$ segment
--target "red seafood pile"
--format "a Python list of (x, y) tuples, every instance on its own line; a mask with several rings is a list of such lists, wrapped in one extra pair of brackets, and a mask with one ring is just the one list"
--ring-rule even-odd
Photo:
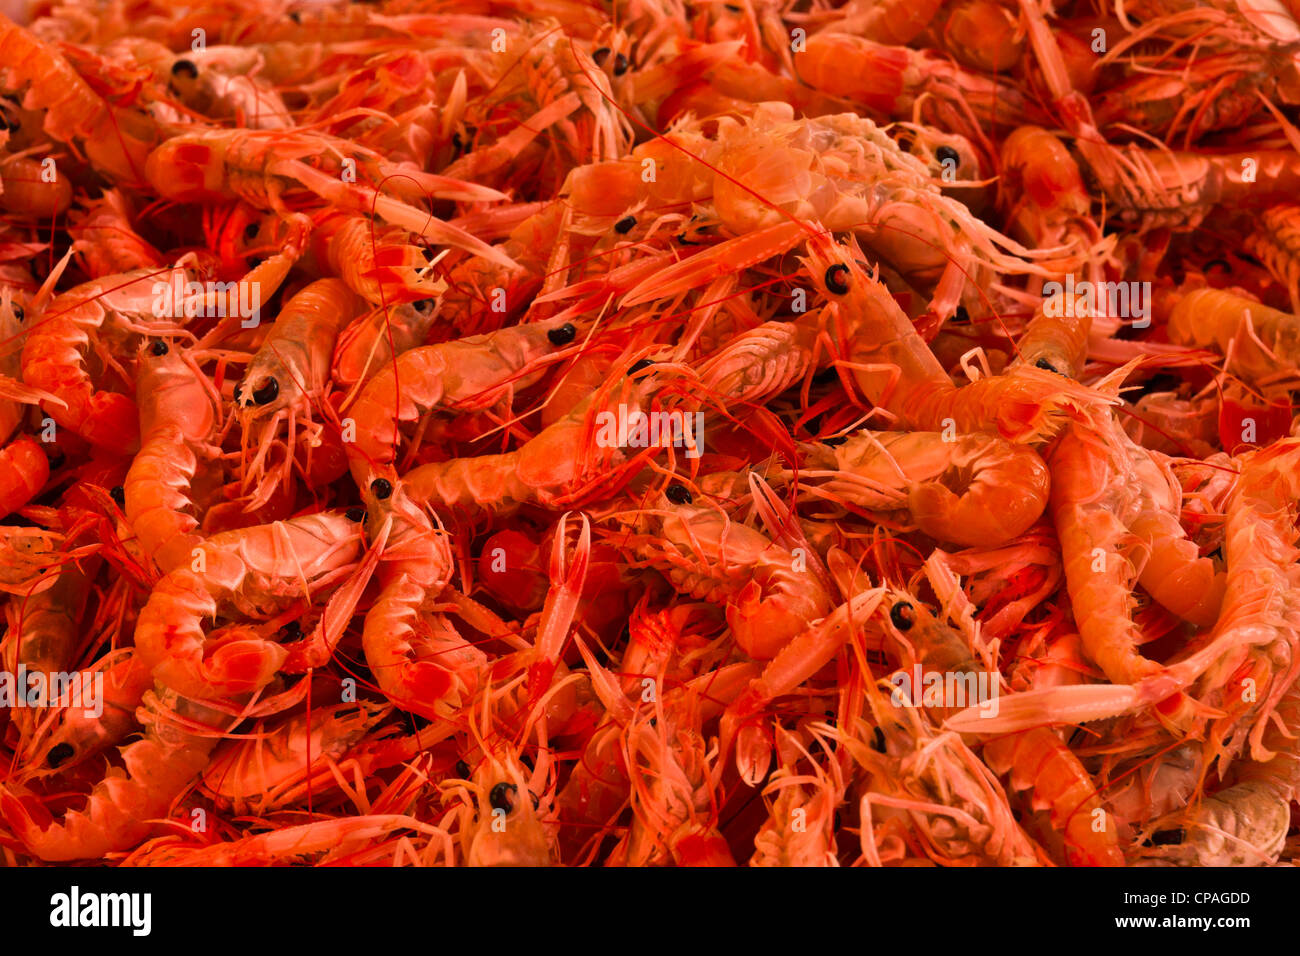
[(1291, 399), (1300, 382), (1300, 5), (1239, 0), (953, 0), (397, 0), (368, 4), (44, 0), (19, 24), (0, 17), (0, 573), (6, 629), (0, 648), (0, 842), (7, 863), (471, 865), (1257, 865), (1291, 861), (1300, 758), (1300, 444)]

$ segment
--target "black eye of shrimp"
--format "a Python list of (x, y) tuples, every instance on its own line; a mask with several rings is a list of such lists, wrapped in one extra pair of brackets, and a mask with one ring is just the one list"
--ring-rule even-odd
[(824, 276), (824, 281), (827, 288), (832, 294), (842, 295), (850, 291), (847, 279), (849, 272), (848, 266), (841, 263), (829, 266)]
[(1151, 844), (1158, 846), (1163, 845), (1179, 845), (1184, 842), (1185, 832), (1183, 828), (1175, 828), (1166, 830), (1157, 831), (1152, 834), (1150, 840)]
[(196, 64), (187, 59), (182, 59), (175, 62), (171, 69), (172, 76), (177, 76), (184, 74), (193, 79), (197, 78), (198, 68)]
[(914, 607), (906, 602), (900, 602), (893, 605), (889, 614), (891, 622), (899, 631), (909, 631), (914, 624), (916, 619)]
[(252, 396), (253, 402), (258, 405), (266, 405), (275, 400), (278, 395), (279, 391), (278, 381), (274, 378), (268, 378), (265, 384), (253, 391)]
[(618, 53), (615, 57), (613, 72), (614, 76), (620, 76), (627, 72), (630, 67), (630, 61), (624, 54)]
[(683, 485), (679, 483), (673, 483), (665, 490), (665, 496), (672, 502), (676, 504), (688, 504), (692, 502), (693, 498), (689, 490)]
[(559, 346), (567, 344), (571, 342), (575, 339), (577, 331), (575, 326), (570, 323), (567, 323), (557, 328), (549, 330), (547, 333), (548, 340), (554, 345)]
[(958, 305), (954, 313), (954, 321), (961, 323), (969, 323), (970, 319), (968, 311), (964, 305)]
[(886, 739), (881, 728), (877, 726), (873, 730), (872, 748), (881, 754), (886, 753)]
[(1059, 375), (1059, 371), (1051, 362), (1044, 358), (1040, 358), (1035, 361), (1035, 367), (1051, 372), (1058, 373)]
[(635, 227), (637, 220), (632, 216), (626, 216), (615, 223), (614, 228), (617, 233), (622, 234), (627, 234), (631, 229)]
[(72, 756), (75, 752), (73, 747), (66, 743), (60, 743), (51, 748), (47, 754), (46, 758), (48, 765), (52, 768), (56, 768)]
[(366, 515), (365, 509), (361, 507), (354, 507), (349, 509), (345, 513), (345, 517), (349, 520), (355, 522), (365, 521)]
[(508, 813), (514, 808), (514, 795), (517, 791), (515, 785), (507, 783), (499, 783), (492, 788), (489, 795), (489, 802), (493, 810), (502, 810)]
[(125, 501), (124, 490), (123, 486), (116, 486), (110, 490), (110, 496), (119, 508), (123, 508)]
[(470, 772), (470, 768), (466, 761), (462, 760), (457, 761), (454, 768), (455, 772), (460, 779), (468, 779)]
[(259, 229), (258, 225), (255, 223), (250, 223), (244, 228), (243, 237), (246, 242), (252, 242), (257, 236)]
[(602, 67), (610, 55), (612, 51), (606, 47), (602, 47), (593, 52), (592, 56), (593, 62)]
[(655, 363), (648, 359), (642, 359), (633, 364), (629, 369), (627, 374), (630, 376), (650, 367)]
[(412, 306), (419, 314), (424, 315), (430, 313), (436, 304), (433, 298), (416, 301)]
[(168, 354), (169, 350), (167, 343), (161, 340), (154, 340), (150, 346), (150, 353), (155, 356), (159, 357)]
[(385, 500), (391, 496), (393, 491), (393, 486), (389, 480), (382, 478), (376, 478), (371, 485), (371, 490), (378, 500)]
[(946, 163), (950, 161), (955, 164), (959, 161), (959, 155), (956, 149), (947, 145), (942, 145), (937, 148), (935, 154), (940, 163)]
[(21, 322), (25, 321), (25, 310), (19, 306), (12, 306), (12, 312), (16, 321)]

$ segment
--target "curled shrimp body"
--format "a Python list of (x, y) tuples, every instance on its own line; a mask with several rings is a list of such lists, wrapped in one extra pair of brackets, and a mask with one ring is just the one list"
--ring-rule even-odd
[(195, 699), (219, 698), (262, 688), (272, 679), (290, 652), (249, 628), (237, 626), (209, 635), (203, 623), (225, 610), (255, 617), (335, 583), (350, 571), (359, 555), (361, 541), (357, 522), (343, 514), (321, 513), (211, 536), (202, 544), (190, 565), (175, 569), (155, 586), (139, 616), (135, 635), (136, 651), (161, 684)]
[(421, 301), (437, 295), (442, 286), (423, 275), (429, 264), (426, 250), (410, 243), (410, 233), (397, 227), (379, 225), (362, 216), (347, 216), (339, 223), (332, 224), (334, 229), (328, 240), (326, 258), (336, 273), (354, 292), (376, 305)]
[(14, 784), (8, 784), (0, 794), (0, 813), (12, 833), (38, 858), (52, 862), (100, 858), (106, 853), (128, 849), (147, 835), (157, 819), (166, 817), (172, 803), (204, 767), (220, 733), (233, 726), (232, 719), (206, 707), (163, 692), (147, 694), (141, 716), (146, 728), (144, 738), (121, 748), (122, 767), (113, 767), (93, 789), (82, 809), (68, 811), (61, 821), (55, 821), (33, 796), (19, 792)]
[(395, 705), (431, 719), (454, 716), (458, 704), (478, 687), (479, 669), (486, 665), (486, 657), (458, 636), (445, 615), (428, 613), (451, 577), (452, 557), (445, 533), (435, 527), (427, 512), (409, 498), (403, 485), (391, 471), (372, 471), (365, 491), (370, 537), (382, 556), (376, 574), (381, 590), (366, 618), (361, 640), (368, 664), (386, 698)]
[(1001, 545), (1019, 536), (1039, 519), (1047, 505), (1049, 484), (1048, 469), (1034, 450), (988, 435), (968, 435), (951, 442), (941, 434), (921, 432), (896, 433), (864, 431), (835, 446), (815, 446), (799, 476), (813, 481), (812, 495), (885, 511), (906, 507), (922, 530), (939, 540), (965, 545)]
[(164, 574), (191, 560), (193, 550), (201, 541), (191, 488), (198, 470), (199, 450), (214, 428), (215, 416), (212, 389), (206, 378), (178, 347), (160, 338), (146, 346), (140, 364), (137, 392), (141, 397), (140, 412), (141, 449), (134, 458), (123, 485), (125, 514), (140, 547)]

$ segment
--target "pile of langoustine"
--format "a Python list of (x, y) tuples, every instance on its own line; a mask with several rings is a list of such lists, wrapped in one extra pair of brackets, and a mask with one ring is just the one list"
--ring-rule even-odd
[[(1283, 3), (869, 2), (469, 0), (340, 5), (140, 2), (35, 5), (25, 27), (0, 19), (0, 406), (6, 702), (0, 836), (9, 863), (209, 864), (984, 865), (1264, 864), (1290, 860), (1297, 785), (1300, 438), (1288, 437), (1299, 363), (1300, 25)], [(101, 694), (16, 699), (30, 674), (74, 676)]]

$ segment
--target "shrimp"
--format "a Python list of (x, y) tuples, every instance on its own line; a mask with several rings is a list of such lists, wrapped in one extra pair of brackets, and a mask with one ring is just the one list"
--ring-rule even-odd
[(633, 552), (641, 563), (661, 571), (677, 589), (693, 597), (723, 604), (735, 643), (753, 660), (772, 660), (810, 625), (832, 610), (831, 597), (815, 570), (808, 569), (808, 562), (762, 533), (731, 520), (715, 503), (695, 504), (688, 488), (677, 483), (633, 513), (614, 516), (630, 533), (618, 532), (612, 540)]
[[(313, 408), (319, 408), (324, 396), (334, 348), (339, 332), (359, 310), (359, 299), (338, 279), (321, 279), (305, 287), (285, 304), (268, 336), (250, 363), (235, 394), (243, 437), (244, 489), (250, 489), (249, 511), (265, 503), (277, 487), (268, 463), (282, 421), (287, 424), (287, 448), (280, 466), (281, 486), (288, 490), (300, 427), (305, 432), (309, 463), (312, 443), (320, 444), (323, 425), (313, 422)], [(249, 449), (255, 441), (256, 451)]]
[(618, 414), (613, 410), (622, 406), (628, 416), (650, 406), (649, 398), (682, 377), (682, 369), (663, 363), (651, 365), (652, 371), (633, 370), (626, 364), (615, 370), (603, 386), (514, 452), (421, 465), (404, 476), (412, 498), (468, 516), (509, 514), (528, 503), (548, 508), (576, 507), (591, 498), (606, 498), (623, 487), (649, 458), (662, 450), (668, 439), (662, 434), (657, 444), (629, 430), (626, 447), (618, 432)]
[(422, 420), (429, 413), (444, 410), (455, 413), (484, 410), (500, 405), (509, 409), (515, 392), (526, 388), (540, 380), (548, 364), (567, 354), (563, 347), (577, 339), (577, 328), (573, 323), (553, 321), (512, 327), (495, 332), (415, 349), (403, 353), (374, 376), (347, 413), (356, 425), (355, 440), (348, 448), (354, 472), (395, 462), (401, 424)]
[(850, 732), (838, 731), (836, 737), (866, 774), (859, 797), (862, 851), (870, 866), (885, 865), (879, 849), (877, 814), (884, 810), (886, 832), (901, 811), (915, 825), (912, 831), (927, 856), (941, 865), (1035, 865), (1046, 862), (1044, 853), (1014, 820), (1006, 794), (994, 775), (953, 732), (936, 733), (928, 724), (925, 710), (914, 706), (886, 707), (887, 694), (872, 686), (868, 698), (873, 712), (875, 733), (867, 721), (856, 717)]
[(1086, 655), (1116, 684), (1131, 684), (1163, 671), (1160, 665), (1142, 656), (1137, 649), (1144, 639), (1133, 621), (1133, 585), (1138, 577), (1136, 558), (1131, 556), (1134, 542), (1126, 526), (1136, 508), (1136, 478), (1131, 460), (1115, 447), (1114, 426), (1108, 422), (1093, 430), (1075, 423), (1061, 438), (1049, 462), (1052, 474), (1051, 507), (1060, 542), (1072, 607)]
[(626, 836), (614, 850), (610, 860), (629, 866), (677, 865), (682, 866), (736, 866), (736, 862), (717, 825), (717, 810), (710, 755), (699, 729), (699, 695), (689, 691), (655, 714), (634, 717), (626, 728), (622, 747), (632, 783), (631, 802), (634, 818)]
[(1300, 317), (1271, 308), (1226, 290), (1198, 289), (1183, 295), (1173, 307), (1168, 320), (1169, 336), (1172, 342), (1199, 347), (1212, 347), (1230, 356), (1229, 367), (1258, 381), (1277, 375), (1280, 366), (1293, 373), (1300, 372)]
[(57, 569), (66, 558), (60, 547), (64, 535), (34, 527), (0, 526), (0, 591), (23, 596), (31, 595), (52, 586), (57, 578)]
[[(472, 780), (459, 788), (471, 792), (478, 809), (472, 826), (463, 827), (462, 834), (466, 865), (473, 867), (494, 866), (551, 866), (556, 856), (553, 798), (544, 785), (554, 771), (549, 752), (542, 748), (529, 774), (511, 747), (498, 745), (484, 749), (483, 758), (474, 771)], [(472, 813), (467, 803), (466, 814)]]
[(136, 536), (137, 544), (164, 575), (190, 561), (194, 550), (201, 542), (191, 489), (199, 469), (199, 454), (214, 428), (216, 414), (214, 389), (194, 363), (194, 359), (161, 338), (147, 345), (139, 365), (137, 392), (140, 397), (140, 431), (142, 443), (123, 484), (125, 516)]
[(367, 614), (361, 643), (379, 688), (394, 705), (430, 719), (453, 717), (462, 701), (474, 695), (487, 657), (459, 636), (443, 614), (427, 614), (451, 577), (452, 558), (445, 534), (431, 522), (426, 512), (410, 500), (402, 483), (390, 472), (373, 472), (365, 493), (371, 540), (382, 556), (376, 573), (381, 591)]
[(1300, 718), (1300, 693), (1293, 684), (1279, 703), (1276, 713), (1282, 722), (1268, 726), (1264, 739), (1270, 759), (1249, 761), (1239, 768), (1237, 783), (1154, 822), (1150, 827), (1149, 848), (1138, 851), (1136, 863), (1151, 865), (1212, 866), (1275, 865), (1283, 849), (1291, 823), (1290, 805), (1300, 787), (1300, 764), (1295, 745), (1296, 720)]
[[(1092, 779), (1076, 755), (1050, 728), (1041, 727), (987, 741), (981, 751), (985, 762), (997, 773), (1010, 776), (1009, 785), (1015, 790), (1031, 790), (1033, 809), (1048, 809), (1051, 824), (1063, 837), (1067, 862), (1073, 866), (1121, 866), (1125, 860), (1119, 848), (1115, 823), (1102, 815), (1105, 811)], [(1100, 818), (1102, 829), (1095, 825)]]
[(359, 816), (322, 819), (310, 823), (278, 828), (228, 841), (222, 841), (199, 847), (178, 845), (174, 836), (143, 846), (124, 861), (123, 866), (245, 867), (250, 866), (266, 866), (320, 857), (322, 862), (351, 853), (401, 830), (407, 830), (429, 837), (448, 866), (454, 860), (454, 846), (451, 835), (442, 829), (406, 814), (369, 814)]
[(5, 156), (0, 148), (0, 208), (13, 220), (48, 220), (63, 213), (70, 207), (73, 197), (72, 183), (66, 177), (49, 180), (46, 167), (34, 158), (27, 156)]
[(1011, 82), (968, 69), (935, 52), (881, 43), (852, 32), (820, 32), (808, 38), (803, 54), (794, 57), (797, 78), (815, 90), (846, 99), (876, 114), (900, 120), (922, 115), (929, 124), (970, 136), (978, 136), (985, 127), (1004, 128), (1020, 123), (1034, 111), (1024, 94)]
[[(53, 298), (39, 314), (28, 332), (22, 355), (23, 378), (30, 386), (44, 390), (56, 399), (42, 402), (44, 410), (60, 426), (109, 451), (125, 454), (137, 451), (139, 438), (138, 413), (135, 402), (125, 394), (96, 387), (88, 356), (119, 340), (131, 343), (135, 335), (156, 335), (174, 329), (174, 320), (157, 308), (159, 287), (166, 288), (178, 280), (183, 286), (190, 279), (187, 271), (179, 267), (173, 270), (138, 270), (85, 283)], [(103, 363), (111, 367), (111, 357)]]
[[(525, 94), (536, 108), (536, 114), (519, 125), (528, 132), (526, 142), (556, 120), (565, 119), (557, 138), (571, 156), (600, 161), (621, 157), (632, 142), (630, 123), (616, 107), (610, 80), (591, 57), (554, 24), (541, 23), (511, 37), (506, 51), (493, 51), (490, 64), (507, 64), (505, 71), (492, 70), (492, 90), (482, 101), (482, 109), (490, 115), (500, 112), (512, 99)], [(481, 182), (520, 149), (513, 143), (506, 154), (482, 155), (483, 150), (474, 150), (447, 168), (447, 175)], [(580, 106), (584, 114), (569, 118)]]
[[(769, 815), (754, 839), (755, 851), (749, 862), (749, 866), (838, 866), (834, 831), (836, 807), (843, 803), (847, 784), (837, 762), (830, 760), (824, 768), (799, 743), (793, 734), (778, 727), (777, 750), (788, 756), (771, 776), (762, 794), (770, 806)], [(798, 774), (795, 764), (801, 756), (813, 767), (810, 774)]]
[(1040, 518), (1047, 504), (1049, 482), (1047, 468), (1034, 450), (987, 435), (968, 435), (952, 441), (939, 434), (919, 432), (897, 433), (862, 431), (841, 444), (814, 446), (798, 473), (804, 494), (833, 501), (845, 501), (876, 510), (908, 509), (921, 529), (938, 540), (965, 545), (998, 546), (1017, 538)]
[(808, 375), (830, 357), (817, 327), (812, 322), (796, 320), (766, 322), (737, 336), (706, 359), (697, 369), (702, 385), (718, 398), (741, 403), (763, 403), (780, 394)]
[(0, 61), (5, 79), (3, 90), (15, 93), (25, 88), (24, 108), (42, 113), (44, 131), (54, 139), (80, 148), (94, 166), (125, 185), (143, 184), (146, 156), (159, 136), (153, 121), (140, 112), (115, 107), (97, 93), (54, 48), (5, 17), (0, 16)]
[[(788, 103), (763, 103), (745, 121), (720, 120), (716, 139), (705, 139), (690, 124), (676, 126), (670, 135), (637, 147), (625, 161), (580, 167), (571, 173), (564, 190), (581, 214), (580, 219), (609, 224), (645, 203), (656, 209), (709, 201), (723, 234), (737, 236), (647, 277), (622, 298), (624, 308), (678, 294), (781, 253), (826, 231), (851, 230), (912, 283), (937, 286), (932, 308), (941, 315), (950, 314), (960, 298), (967, 275), (976, 282), (986, 269), (1016, 275), (1042, 271), (1029, 261), (1038, 256), (979, 221), (962, 203), (944, 195), (925, 167), (871, 121), (851, 113), (796, 120)], [(654, 181), (642, 187), (640, 169), (655, 169)], [(973, 271), (957, 264), (958, 257), (973, 264)]]
[(222, 806), (241, 814), (269, 812), (284, 806), (297, 796), (304, 781), (312, 778), (329, 762), (342, 757), (365, 737), (387, 711), (386, 707), (365, 702), (338, 705), (289, 717), (269, 728), (260, 720), (244, 739), (231, 739), (220, 744), (202, 775), (202, 789)]
[(0, 814), (10, 831), (36, 857), (51, 862), (101, 858), (107, 853), (130, 849), (148, 834), (157, 819), (166, 816), (172, 804), (203, 768), (221, 733), (233, 727), (235, 720), (210, 708), (160, 691), (147, 693), (139, 716), (146, 729), (143, 738), (120, 749), (124, 768), (112, 767), (91, 792), (83, 809), (68, 811), (61, 821), (54, 821), (36, 798), (9, 782), (0, 789)]
[(80, 706), (61, 708), (51, 725), (39, 727), (27, 746), (27, 752), (41, 754), (27, 766), (31, 776), (43, 776), (75, 767), (107, 748), (120, 743), (138, 730), (137, 712), (146, 693), (155, 686), (149, 670), (129, 647), (98, 660), (90, 669), (78, 673), (83, 687), (92, 685), (102, 672), (103, 688), (102, 713), (97, 717)]
[[(337, 583), (351, 573), (360, 553), (359, 519), (336, 513), (322, 513), (213, 535), (203, 543), (190, 566), (180, 566), (158, 581), (138, 618), (135, 635), (136, 651), (160, 684), (193, 699), (210, 699), (258, 690), (269, 683), (290, 652), (260, 635), (255, 628), (236, 625), (208, 635), (202, 622), (231, 609), (253, 617)], [(202, 572), (192, 569), (201, 562)]]
[[(1243, 458), (1241, 475), (1228, 504), (1224, 549), (1228, 562), (1227, 586), (1221, 614), (1209, 647), (1222, 647), (1221, 655), (1197, 685), (1206, 699), (1227, 713), (1212, 723), (1207, 739), (1210, 755), (1221, 754), (1223, 763), (1249, 739), (1254, 758), (1267, 760), (1273, 748), (1264, 746), (1263, 736), (1271, 725), (1269, 715), (1280, 707), (1285, 695), (1297, 680), (1297, 637), (1300, 633), (1300, 611), (1294, 596), (1298, 579), (1296, 537), (1291, 516), (1299, 499), (1300, 439), (1287, 439)], [(1284, 739), (1275, 745), (1289, 752), (1292, 744)]]
[[(442, 242), (511, 267), (513, 260), (475, 237), (375, 188), (344, 178), (362, 175), (408, 197), (426, 191), (437, 197), (480, 201), (507, 198), (493, 190), (391, 164), (345, 141), (314, 133), (242, 130), (212, 130), (173, 136), (150, 153), (145, 171), (150, 183), (164, 197), (181, 202), (210, 201), (242, 198), (258, 208), (272, 210), (291, 220), (302, 216), (288, 211), (284, 198), (297, 186), (326, 202), (356, 214), (371, 213), (424, 239)], [(302, 159), (311, 155), (329, 161), (329, 174), (306, 163)]]
[(954, 427), (957, 432), (994, 431), (1007, 440), (1026, 444), (1053, 436), (1064, 423), (1094, 406), (1113, 404), (1117, 401), (1099, 390), (1078, 385), (1057, 374), (1035, 367), (1017, 366), (998, 376), (980, 378), (960, 388), (954, 385), (916, 329), (883, 286), (859, 265), (857, 249), (827, 244), (810, 244), (806, 268), (827, 300), (834, 337), (845, 344), (841, 354), (847, 354), (854, 381), (871, 404), (884, 409), (905, 428), (939, 431)]

